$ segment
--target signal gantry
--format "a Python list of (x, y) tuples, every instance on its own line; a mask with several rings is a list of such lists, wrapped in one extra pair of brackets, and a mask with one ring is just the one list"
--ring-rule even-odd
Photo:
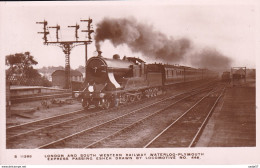
[[(87, 54), (87, 48), (88, 44), (91, 44), (91, 35), (94, 31), (91, 24), (92, 23), (92, 19), (89, 18), (88, 20), (79, 20), (82, 22), (86, 22), (88, 23), (87, 28), (86, 30), (82, 30), (82, 32), (87, 32), (87, 40), (79, 40), (78, 31), (80, 27), (77, 23), (73, 26), (67, 26), (70, 28), (75, 28), (75, 39), (77, 40), (67, 41), (61, 41), (59, 36), (60, 26), (61, 25), (51, 26), (47, 27), (48, 23), (48, 22), (44, 20), (43, 22), (36, 22), (36, 24), (43, 24), (43, 32), (38, 32), (39, 34), (43, 34), (44, 45), (55, 45), (61, 47), (65, 55), (65, 89), (71, 89), (70, 67), (70, 55), (72, 48), (73, 48), (80, 45), (85, 45), (85, 66), (86, 64), (88, 59)], [(48, 41), (48, 37), (47, 37), (50, 33), (48, 29), (56, 29), (56, 41)]]

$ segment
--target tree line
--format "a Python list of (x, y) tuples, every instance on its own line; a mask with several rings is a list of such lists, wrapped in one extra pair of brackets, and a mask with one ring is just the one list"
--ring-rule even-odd
[[(5, 63), (7, 67), (6, 72), (6, 81), (11, 85), (15, 85), (36, 86), (43, 86), (48, 87), (52, 86), (51, 82), (44, 76), (43, 76), (39, 73), (46, 74), (46, 73), (51, 74), (57, 70), (62, 70), (66, 69), (62, 66), (56, 66), (58, 67), (52, 66), (44, 67), (36, 69), (32, 66), (39, 64), (38, 63), (35, 59), (30, 53), (31, 52), (26, 52), (22, 53), (19, 53), (7, 55), (5, 58)], [(85, 71), (85, 67), (80, 65), (76, 70), (80, 71), (82, 73), (86, 72)]]
[(45, 77), (40, 75), (40, 74), (33, 66), (38, 64), (38, 63), (30, 53), (31, 52), (25, 52), (23, 53), (19, 53), (7, 55), (5, 58), (5, 63), (7, 67), (6, 72), (6, 81), (11, 85), (16, 85), (35, 86), (44, 86), (48, 87), (51, 86), (51, 82)]
[[(49, 73), (50, 74), (57, 70), (62, 70), (66, 69), (62, 66), (47, 66), (49, 67), (43, 66), (43, 67), (38, 69), (37, 68), (38, 72), (42, 73), (46, 74), (44, 73)], [(85, 71), (85, 67), (81, 65), (79, 67), (74, 70), (77, 70), (82, 73), (86, 72)]]

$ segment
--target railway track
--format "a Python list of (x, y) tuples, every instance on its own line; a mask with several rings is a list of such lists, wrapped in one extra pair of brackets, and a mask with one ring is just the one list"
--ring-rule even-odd
[[(164, 107), (150, 115), (145, 118), (139, 120), (130, 125), (127, 126), (114, 133), (107, 136), (91, 144), (86, 146), (86, 148), (106, 148), (125, 147), (130, 148), (132, 147), (137, 148), (141, 148), (151, 141), (152, 138), (158, 134), (161, 130), (169, 125), (168, 120), (176, 119), (179, 116), (183, 114), (183, 111), (188, 111), (189, 107), (185, 107), (185, 103), (189, 102), (189, 104), (194, 104), (193, 107), (200, 103), (204, 99), (208, 96), (209, 93), (205, 94), (201, 99), (202, 92), (198, 94), (194, 94), (185, 98), (181, 99), (178, 101), (168, 106)], [(171, 147), (169, 146), (166, 145), (166, 147)], [(191, 120), (191, 118), (188, 119)]]
[(194, 105), (175, 120), (167, 127), (156, 136), (148, 143), (143, 147), (145, 148), (168, 147), (194, 147), (201, 133), (214, 109), (220, 98), (223, 94), (225, 88), (217, 90), (211, 92), (200, 100)]
[[(59, 132), (62, 131), (64, 132), (62, 136), (68, 137), (72, 136), (72, 132), (81, 132), (82, 128), (90, 129), (91, 126), (95, 127), (108, 120), (112, 120), (118, 116), (116, 115), (126, 115), (122, 113), (112, 113), (114, 109), (109, 109), (91, 113), (92, 114), (86, 114), (83, 110), (72, 112), (68, 114), (62, 115), (57, 116), (20, 125), (7, 128), (7, 148), (37, 148), (35, 147), (45, 148), (45, 146), (41, 144), (51, 141), (58, 141), (60, 136), (59, 137)], [(34, 139), (39, 143), (32, 143), (34, 144), (29, 143), (29, 146), (26, 145), (26, 141), (28, 144), (28, 139)], [(129, 111), (130, 110), (121, 110), (128, 114)], [(174, 96), (166, 99), (170, 99), (177, 96)], [(161, 101), (166, 101), (163, 98)], [(52, 143), (47, 143), (50, 144)]]
[(18, 138), (24, 136), (28, 135), (31, 133), (35, 133), (38, 131), (49, 128), (56, 125), (56, 124), (63, 123), (66, 121), (72, 120), (76, 118), (81, 117), (86, 115), (84, 111), (85, 110), (77, 110), (79, 111), (74, 111), (69, 113), (58, 115), (46, 118), (39, 120), (34, 121), (27, 123), (22, 124), (14, 126), (7, 127), (6, 132), (7, 141)]
[[(6, 136), (8, 141), (9, 140), (15, 139), (20, 137), (29, 135), (33, 133), (36, 133), (45, 129), (46, 129), (57, 126), (61, 124), (65, 124), (68, 122), (76, 121), (79, 119), (83, 119), (89, 117), (91, 117), (100, 113), (107, 113), (116, 109), (114, 108), (113, 108), (108, 110), (94, 111), (89, 110), (90, 114), (86, 114), (85, 110), (81, 110), (75, 111), (68, 113), (54, 116), (38, 120), (27, 123), (22, 124), (14, 126), (7, 127), (6, 132)], [(144, 101), (148, 101), (147, 100), (143, 100), (140, 102), (137, 103), (144, 103)], [(135, 103), (130, 103), (133, 104)], [(125, 104), (128, 105), (130, 104)]]
[(82, 148), (91, 147), (97, 143), (124, 130), (125, 129), (161, 112), (162, 108), (167, 109), (171, 107), (182, 100), (192, 96), (199, 93), (202, 90), (196, 91), (188, 92), (159, 101), (152, 104), (133, 111), (127, 113), (97, 125), (83, 130), (81, 131), (60, 139), (56, 141), (49, 143), (39, 147), (40, 148)]

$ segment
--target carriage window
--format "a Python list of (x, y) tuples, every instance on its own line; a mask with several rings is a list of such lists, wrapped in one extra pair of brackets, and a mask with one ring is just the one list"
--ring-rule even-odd
[(168, 70), (168, 76), (171, 77), (171, 72), (172, 71)]

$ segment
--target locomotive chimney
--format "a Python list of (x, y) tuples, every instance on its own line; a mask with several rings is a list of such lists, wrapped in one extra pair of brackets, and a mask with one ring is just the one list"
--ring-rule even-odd
[(98, 57), (101, 57), (102, 51), (97, 51), (98, 53)]

